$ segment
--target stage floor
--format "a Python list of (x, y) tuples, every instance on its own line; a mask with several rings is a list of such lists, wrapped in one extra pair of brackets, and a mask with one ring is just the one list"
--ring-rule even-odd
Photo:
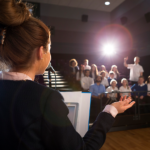
[(101, 149), (99, 150), (150, 150), (150, 128), (141, 128), (143, 129), (138, 129), (122, 131), (112, 132), (107, 133), (107, 135), (105, 143)]

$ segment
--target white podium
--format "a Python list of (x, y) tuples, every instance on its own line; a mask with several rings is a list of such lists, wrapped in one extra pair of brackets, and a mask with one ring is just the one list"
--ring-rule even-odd
[(61, 92), (62, 96), (64, 97), (64, 101), (67, 106), (69, 110), (69, 114), (68, 117), (76, 130), (79, 134), (83, 137), (88, 130), (89, 128), (89, 119), (90, 113), (91, 97), (91, 93), (87, 92), (83, 92), (79, 91), (80, 92)]

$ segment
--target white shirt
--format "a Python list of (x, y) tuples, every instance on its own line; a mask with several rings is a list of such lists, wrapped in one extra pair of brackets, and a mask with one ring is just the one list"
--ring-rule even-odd
[(96, 73), (92, 72), (92, 77), (95, 81), (95, 74)]
[(89, 77), (84, 76), (86, 77), (81, 78), (81, 85), (84, 90), (88, 90), (91, 85), (95, 83), (94, 82), (93, 78)]
[(103, 85), (106, 87), (109, 85), (108, 80), (105, 76), (101, 83)]
[(141, 65), (137, 64), (128, 64), (128, 67), (126, 68), (130, 69), (130, 80), (133, 81), (138, 81), (139, 77), (141, 72), (144, 72), (143, 67)]
[(30, 77), (25, 74), (17, 72), (2, 72), (1, 70), (0, 75), (0, 80), (16, 80), (14, 81), (23, 80), (32, 80)]
[[(150, 83), (147, 83), (147, 90), (150, 91)], [(148, 92), (149, 93), (150, 95), (150, 92)]]
[(144, 83), (140, 84), (137, 84), (142, 87), (143, 86), (146, 84)]
[(105, 77), (108, 78), (109, 77), (109, 73), (107, 72), (104, 73), (106, 74)]
[[(122, 85), (119, 89), (120, 92), (131, 92), (131, 88), (129, 86), (129, 90), (126, 86), (126, 88), (123, 86)], [(123, 97), (124, 96), (129, 96), (129, 93), (121, 93)]]
[(84, 69), (87, 70), (91, 70), (91, 66), (87, 65), (86, 65)]
[(114, 71), (114, 78), (117, 79), (117, 75)]
[[(114, 90), (112, 87), (113, 86), (110, 86), (105, 90), (109, 93), (114, 91), (118, 91), (118, 88), (116, 86)], [(113, 93), (108, 95), (111, 97), (117, 97), (115, 96), (116, 94), (117, 93)]]
[(82, 80), (80, 79), (84, 77), (84, 73), (81, 73), (81, 77), (78, 75), (80, 75), (79, 70), (76, 74), (76, 80)]

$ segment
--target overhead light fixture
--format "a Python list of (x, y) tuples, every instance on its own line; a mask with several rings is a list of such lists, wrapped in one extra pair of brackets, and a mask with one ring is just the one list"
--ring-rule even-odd
[(110, 3), (111, 2), (107, 1), (106, 0), (105, 5), (110, 5)]

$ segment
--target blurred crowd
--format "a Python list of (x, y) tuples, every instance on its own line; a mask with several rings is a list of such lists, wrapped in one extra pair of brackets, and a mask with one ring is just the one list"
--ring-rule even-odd
[(96, 64), (89, 65), (89, 62), (86, 58), (83, 62), (79, 67), (76, 59), (71, 59), (69, 62), (69, 68), (67, 69), (65, 74), (66, 78), (72, 87), (73, 88), (78, 90), (82, 90), (84, 92), (91, 92), (92, 96), (92, 99), (107, 99), (105, 100), (104, 101), (104, 105), (113, 103), (114, 102), (119, 100), (120, 96), (131, 96), (135, 99), (140, 99), (141, 101), (140, 102), (144, 104), (145, 103), (149, 103), (150, 101), (150, 75), (148, 78), (146, 82), (145, 81), (143, 75), (144, 70), (142, 66), (140, 64), (139, 66), (140, 58), (135, 56), (134, 60), (134, 64), (127, 64), (127, 62), (128, 58), (124, 58), (124, 66), (130, 69), (130, 75), (129, 79), (128, 79), (124, 77), (121, 78), (120, 73), (116, 65), (112, 65), (110, 71), (107, 71), (106, 67), (102, 64), (99, 70), (98, 69)]

